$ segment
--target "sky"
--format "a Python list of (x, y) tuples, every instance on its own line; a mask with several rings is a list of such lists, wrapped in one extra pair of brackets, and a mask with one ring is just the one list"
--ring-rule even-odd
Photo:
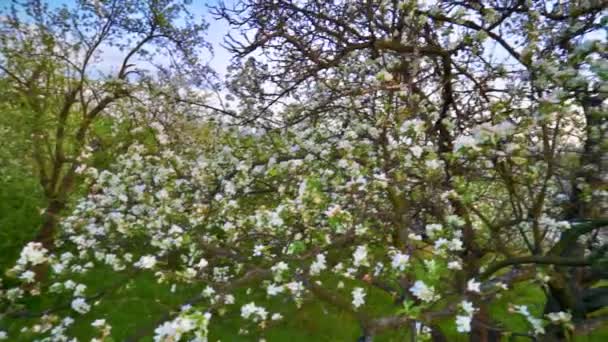
[[(224, 38), (230, 29), (225, 21), (221, 20), (216, 20), (209, 12), (209, 6), (216, 4), (218, 0), (191, 0), (189, 8), (196, 18), (205, 20), (209, 25), (206, 37), (208, 42), (212, 44), (214, 52), (214, 56), (208, 56), (208, 60), (203, 60), (202, 63), (208, 63), (220, 76), (223, 80), (226, 70), (230, 63), (231, 55), (222, 45)], [(115, 72), (124, 57), (124, 53), (115, 48), (105, 47), (100, 59), (99, 63), (95, 65), (95, 69), (103, 71), (104, 73)], [(490, 44), (489, 48), (487, 52), (494, 55), (495, 58), (502, 59), (503, 62), (514, 63), (515, 61), (499, 46), (495, 42), (487, 41), (486, 44)], [(51, 6), (73, 5), (76, 0), (46, 0)], [(0, 8), (10, 3), (10, 0), (0, 0)], [(597, 35), (589, 35), (585, 38), (601, 38), (601, 33), (597, 31)], [(228, 5), (235, 0), (224, 0)]]
[[(221, 46), (225, 35), (229, 32), (229, 28), (226, 22), (220, 20), (216, 20), (209, 12), (208, 6), (217, 3), (212, 0), (192, 0), (192, 4), (189, 7), (190, 11), (194, 14), (196, 19), (202, 18), (210, 25), (206, 35), (207, 41), (211, 43), (214, 51), (214, 55), (209, 57), (209, 60), (204, 61), (209, 63), (212, 68), (222, 76), (226, 74), (226, 69), (230, 63), (231, 56), (227, 50)], [(105, 48), (101, 57), (100, 63), (95, 68), (105, 72), (110, 71), (123, 59), (124, 55), (117, 49)], [(75, 0), (46, 0), (52, 6), (73, 5)], [(11, 0), (0, 0), (0, 5), (8, 4)], [(229, 5), (231, 0), (226, 1)]]
[[(208, 41), (213, 45), (214, 55), (210, 62), (213, 69), (223, 75), (225, 72), (231, 57), (228, 51), (221, 46), (224, 38), (230, 30), (228, 24), (224, 21), (215, 19), (209, 12), (207, 5), (213, 5), (214, 2), (199, 0), (192, 0), (191, 10), (195, 15), (203, 17), (209, 24), (207, 36)], [(226, 3), (230, 3), (230, 1), (226, 1)]]

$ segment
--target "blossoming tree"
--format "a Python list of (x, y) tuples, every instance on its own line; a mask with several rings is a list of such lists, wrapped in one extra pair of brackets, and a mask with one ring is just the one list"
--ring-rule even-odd
[[(96, 123), (120, 110), (116, 108), (121, 103), (128, 103), (132, 112), (143, 102), (142, 89), (165, 88), (169, 80), (178, 77), (185, 81), (203, 84), (212, 73), (205, 64), (196, 60), (210, 48), (202, 37), (207, 24), (194, 18), (180, 1), (88, 1), (80, 0), (59, 4), (38, 0), (5, 2), (0, 9), (0, 76), (7, 82), (3, 91), (4, 104), (3, 110), (9, 118), (0, 123), (17, 138), (27, 142), (22, 144), (19, 158), (26, 154), (39, 181), (47, 203), (42, 223), (36, 238), (48, 248), (52, 248), (58, 216), (65, 207), (78, 182), (76, 173), (79, 155), (91, 153), (83, 148), (91, 142)], [(157, 81), (162, 81), (164, 87), (159, 86)]]
[[(147, 331), (156, 341), (205, 340), (221, 317), (231, 311), (240, 314), (242, 335), (263, 337), (266, 330), (288, 318), (278, 301), (297, 307), (308, 301), (321, 301), (347, 314), (359, 323), (363, 342), (390, 330), (407, 331), (412, 340), (445, 341), (447, 325), (472, 341), (494, 341), (505, 335), (555, 340), (596, 328), (606, 317), (590, 314), (605, 307), (606, 289), (597, 283), (605, 278), (606, 176), (605, 41), (592, 36), (605, 22), (599, 3), (569, 4), (522, 1), (493, 2), (406, 2), (242, 1), (229, 8), (221, 4), (214, 12), (240, 28), (248, 38), (230, 40), (237, 58), (230, 86), (239, 98), (240, 113), (230, 125), (206, 124), (216, 138), (205, 146), (184, 143), (182, 136), (153, 124), (160, 145), (135, 144), (106, 171), (82, 165), (92, 190), (63, 221), (58, 249), (51, 251), (36, 243), (27, 244), (10, 275), (22, 284), (3, 291), (4, 320), (17, 316), (28, 296), (64, 296), (70, 305), (42, 312), (39, 332), (51, 340), (68, 339), (68, 325), (92, 309), (91, 302), (105, 299), (74, 278), (103, 265), (119, 273), (151, 272), (158, 281), (203, 289)], [(491, 315), (490, 306), (518, 285), (542, 287), (547, 300), (541, 314), (532, 313), (528, 303), (513, 301), (508, 310), (525, 318), (529, 328), (517, 332), (505, 328), (500, 317)], [(46, 262), (53, 268), (48, 283), (37, 283), (31, 268)], [(111, 335), (111, 321), (92, 321), (101, 341)], [(377, 312), (371, 303), (388, 301), (390, 309)]]

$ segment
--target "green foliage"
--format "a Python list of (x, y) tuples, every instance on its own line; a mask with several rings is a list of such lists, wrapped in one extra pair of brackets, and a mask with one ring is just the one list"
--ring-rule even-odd
[(12, 266), (24, 244), (33, 239), (41, 222), (41, 217), (40, 212), (45, 206), (40, 187), (36, 178), (28, 175), (24, 170), (14, 169), (2, 169), (0, 172), (0, 270), (5, 270)]

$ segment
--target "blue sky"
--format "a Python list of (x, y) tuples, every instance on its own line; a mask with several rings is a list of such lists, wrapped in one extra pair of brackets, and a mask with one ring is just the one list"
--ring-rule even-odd
[[(231, 55), (221, 46), (224, 38), (230, 29), (225, 21), (217, 20), (209, 13), (208, 5), (214, 5), (218, 0), (193, 0), (189, 8), (196, 18), (202, 18), (209, 23), (209, 28), (207, 34), (207, 40), (213, 45), (214, 51), (214, 56), (209, 56), (209, 60), (202, 60), (203, 63), (208, 62), (221, 76), (225, 75), (226, 69), (230, 62)], [(101, 60), (95, 68), (108, 72), (118, 65), (124, 56), (118, 49), (105, 48), (101, 56)], [(485, 44), (490, 44), (493, 46), (486, 52), (494, 53), (496, 58), (513, 63), (515, 63), (502, 48), (495, 43), (489, 41)], [(47, 2), (54, 6), (69, 5), (73, 4), (75, 0), (47, 0)], [(586, 35), (586, 38), (605, 39), (605, 35), (598, 31), (593, 34)], [(11, 0), (0, 0), (0, 8), (5, 7), (1, 5), (9, 4)], [(234, 0), (225, 0), (228, 5)]]
[[(210, 14), (208, 9), (208, 5), (212, 5), (216, 2), (205, 0), (192, 0), (192, 4), (189, 7), (190, 11), (194, 14), (197, 19), (202, 18), (209, 23), (209, 28), (207, 34), (207, 39), (213, 46), (214, 52), (214, 56), (207, 60), (213, 69), (223, 76), (230, 61), (230, 55), (227, 50), (221, 46), (224, 36), (228, 33), (229, 28), (226, 22), (214, 19)], [(116, 49), (108, 49), (106, 48), (102, 55), (102, 59), (97, 68), (101, 70), (109, 71), (118, 62), (122, 60), (123, 54)], [(71, 5), (75, 2), (72, 0), (46, 0), (51, 6)], [(0, 0), (0, 4), (9, 3), (9, 0)], [(230, 0), (224, 2), (229, 4)]]
[[(225, 35), (229, 32), (230, 28), (225, 21), (217, 20), (210, 15), (206, 4), (214, 5), (214, 2), (199, 0), (192, 0), (191, 10), (195, 15), (203, 17), (209, 24), (209, 29), (207, 35), (207, 39), (213, 46), (215, 55), (210, 62), (211, 66), (217, 71), (223, 74), (229, 64), (230, 56), (227, 50), (222, 47), (221, 45)], [(226, 3), (230, 3), (230, 1), (226, 1)]]

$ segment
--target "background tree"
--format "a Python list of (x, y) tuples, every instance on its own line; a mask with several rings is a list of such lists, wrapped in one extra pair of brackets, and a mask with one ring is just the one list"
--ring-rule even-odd
[[(196, 59), (209, 50), (209, 45), (203, 40), (202, 35), (207, 25), (199, 19), (194, 19), (182, 1), (75, 1), (69, 5), (53, 6), (38, 0), (27, 1), (14, 1), (10, 8), (4, 7), (0, 31), (0, 70), (8, 87), (3, 90), (11, 105), (5, 107), (3, 123), (21, 135), (27, 142), (22, 151), (32, 160), (47, 202), (42, 225), (36, 238), (48, 248), (52, 247), (58, 215), (65, 206), (74, 187), (79, 158), (91, 143), (90, 134), (93, 123), (104, 115), (111, 115), (113, 106), (120, 100), (138, 100), (133, 95), (134, 91), (148, 87), (155, 81), (168, 82), (172, 77), (201, 86), (210, 74), (210, 70)], [(117, 58), (108, 59), (108, 53), (119, 54)]]

